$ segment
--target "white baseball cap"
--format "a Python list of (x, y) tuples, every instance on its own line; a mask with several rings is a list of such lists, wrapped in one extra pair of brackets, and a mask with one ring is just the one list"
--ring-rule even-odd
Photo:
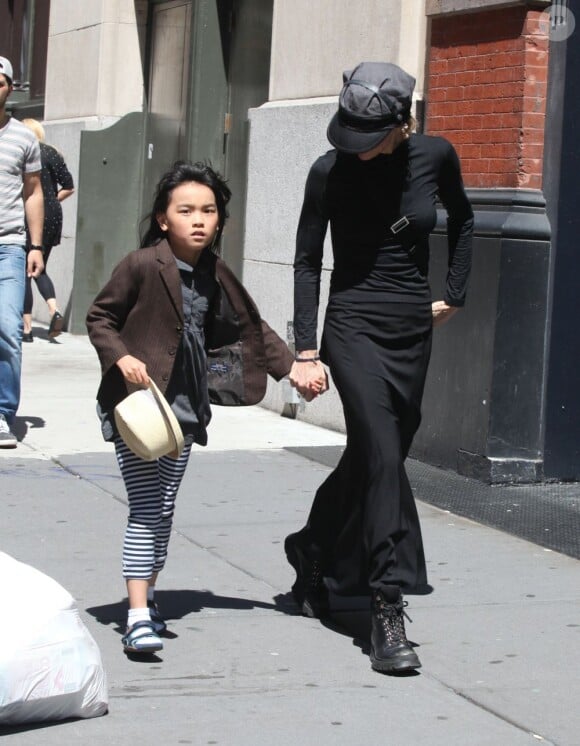
[(12, 82), (13, 78), (13, 70), (12, 65), (8, 59), (0, 56), (0, 74), (2, 74), (9, 78)]

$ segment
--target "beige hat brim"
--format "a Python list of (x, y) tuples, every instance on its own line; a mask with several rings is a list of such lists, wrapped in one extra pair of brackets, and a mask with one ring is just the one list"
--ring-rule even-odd
[(116, 406), (114, 412), (115, 423), (119, 434), (129, 449), (140, 458), (150, 461), (166, 455), (176, 459), (180, 456), (184, 446), (184, 437), (178, 421), (165, 398), (154, 382), (150, 380), (149, 387), (132, 393)]

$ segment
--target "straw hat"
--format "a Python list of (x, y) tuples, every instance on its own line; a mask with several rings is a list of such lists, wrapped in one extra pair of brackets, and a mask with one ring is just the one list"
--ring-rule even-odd
[(141, 459), (151, 461), (166, 455), (176, 459), (180, 456), (185, 441), (179, 423), (166, 400), (154, 382), (150, 380), (149, 388), (139, 390), (129, 395), (115, 407), (114, 414), (116, 426), (121, 437), (130, 450)]

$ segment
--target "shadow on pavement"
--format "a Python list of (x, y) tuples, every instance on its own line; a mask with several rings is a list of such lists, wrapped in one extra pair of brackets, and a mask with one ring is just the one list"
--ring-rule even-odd
[(42, 418), (34, 416), (19, 415), (15, 417), (11, 427), (12, 431), (19, 442), (22, 442), (26, 435), (29, 429), (35, 429), (44, 428), (47, 422)]
[(27, 724), (8, 726), (4, 726), (0, 725), (0, 737), (7, 735), (10, 735), (54, 727), (67, 723), (78, 722), (85, 719), (76, 717), (74, 718), (69, 718), (60, 720), (41, 722), (35, 722)]
[[(280, 610), (287, 614), (292, 612), (277, 604), (272, 604), (250, 599), (216, 595), (208, 590), (156, 590), (155, 599), (163, 617), (168, 620), (173, 619), (180, 619), (192, 613), (198, 613), (205, 609), (225, 609), (246, 610), (256, 608)], [(118, 602), (94, 607), (87, 608), (86, 611), (94, 617), (97, 622), (104, 625), (116, 624), (119, 634), (124, 632), (127, 610), (127, 599)]]

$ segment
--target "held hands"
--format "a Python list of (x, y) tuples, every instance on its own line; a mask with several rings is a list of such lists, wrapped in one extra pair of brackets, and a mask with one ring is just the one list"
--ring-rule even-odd
[(448, 305), (443, 301), (434, 301), (432, 305), (433, 327), (437, 327), (442, 325), (448, 321), (459, 309), (458, 307)]
[[(318, 360), (313, 362), (294, 362), (290, 371), (289, 378), (291, 385), (295, 387), (303, 398), (307, 401), (311, 401), (317, 396), (325, 392), (328, 388), (328, 379), (327, 374), (321, 362)], [(307, 358), (314, 357), (317, 355), (316, 351), (300, 351), (300, 358)]]
[(117, 367), (120, 369), (126, 381), (135, 384), (146, 386), (148, 386), (150, 380), (146, 370), (146, 365), (141, 361), (130, 355), (125, 355), (116, 362)]

